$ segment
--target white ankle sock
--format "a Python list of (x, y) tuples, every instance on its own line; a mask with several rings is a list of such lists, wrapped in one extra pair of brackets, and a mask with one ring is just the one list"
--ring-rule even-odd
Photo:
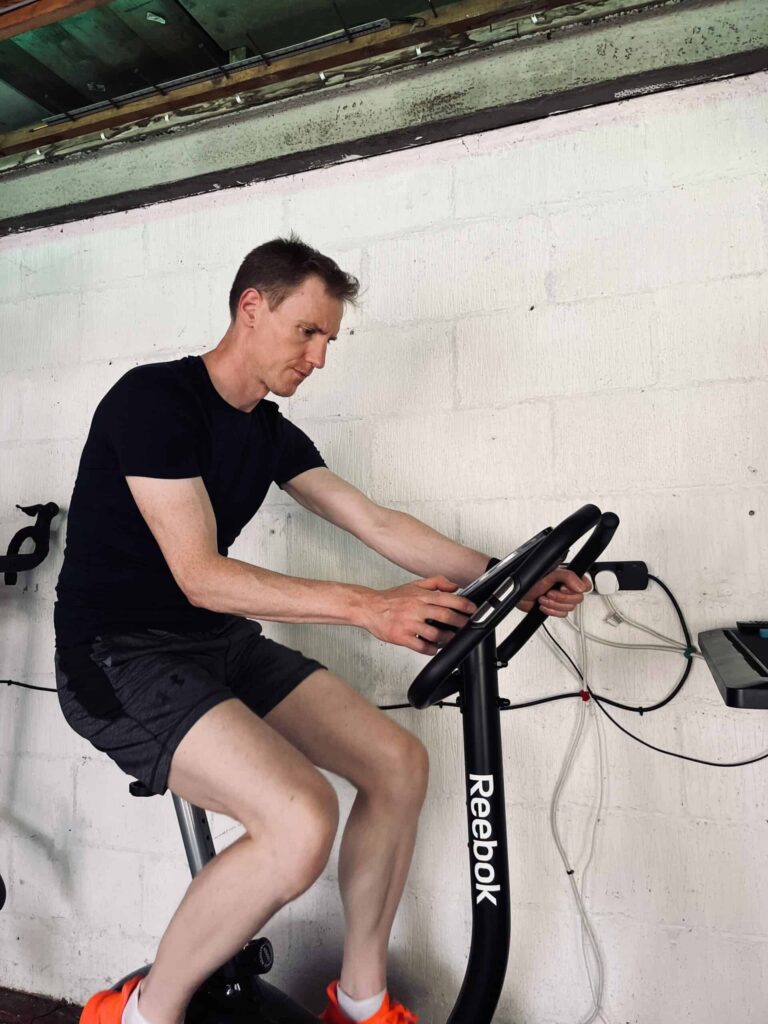
[[(386, 993), (386, 989), (379, 993), (363, 1000), (355, 1000), (346, 994), (339, 985), (337, 989), (337, 995), (339, 1006), (352, 1021), (361, 1022), (373, 1016), (382, 1006)], [(124, 1022), (124, 1024), (133, 1024), (133, 1022)]]
[(122, 1024), (150, 1024), (139, 1011), (139, 992), (142, 985), (138, 985), (131, 994), (124, 1008), (122, 1016)]

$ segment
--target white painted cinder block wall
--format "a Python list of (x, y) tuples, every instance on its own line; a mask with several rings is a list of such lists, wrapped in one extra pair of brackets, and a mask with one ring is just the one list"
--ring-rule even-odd
[[(227, 291), (239, 260), (254, 244), (292, 228), (361, 277), (365, 294), (331, 351), (327, 368), (287, 404), (287, 412), (315, 438), (331, 467), (381, 501), (410, 511), (467, 543), (498, 553), (589, 499), (616, 510), (624, 521), (611, 550), (615, 557), (642, 558), (676, 591), (694, 630), (768, 614), (768, 459), (768, 75), (674, 92), (160, 207), (7, 239), (1, 245), (0, 529), (7, 540), (22, 524), (13, 504), (54, 500), (66, 507), (92, 410), (107, 387), (135, 363), (206, 350), (225, 330)], [(613, 1024), (764, 1023), (768, 996), (768, 763), (724, 771), (662, 757), (633, 743), (607, 724), (606, 802), (585, 892), (607, 963), (606, 1020)], [(132, 801), (120, 771), (66, 728), (54, 695), (4, 688), (0, 696), (0, 871), (9, 882), (9, 902), (0, 916), (0, 984), (78, 1000), (147, 960), (186, 883), (186, 869), (169, 798)], [(548, 830), (547, 807), (578, 708), (570, 701), (509, 714), (504, 718), (513, 910), (511, 969), (497, 1017), (504, 1024), (571, 1024), (589, 1009), (578, 918)], [(433, 1024), (445, 1018), (461, 979), (469, 922), (458, 714), (396, 712), (432, 750), (432, 782), (416, 857), (394, 936), (391, 977), (398, 991)], [(347, 537), (298, 510), (278, 491), (238, 543), (236, 555), (280, 571), (387, 587), (405, 577)], [(768, 748), (768, 717), (725, 710), (705, 666), (697, 664), (686, 690), (670, 708), (626, 723), (649, 741), (706, 758), (733, 760)], [(272, 924), (281, 980), (315, 1007), (338, 962), (342, 924), (332, 862), (318, 885)], [(16, 588), (0, 587), (0, 677), (52, 685), (52, 595), (64, 546), (61, 518), (48, 562)], [(349, 628), (271, 626), (269, 632), (316, 655), (380, 703), (401, 699), (421, 659)], [(668, 692), (683, 664), (672, 655), (604, 651), (593, 654), (593, 686), (620, 699), (648, 704)], [(561, 810), (566, 845), (581, 868), (598, 785), (594, 726)], [(504, 694), (526, 700), (573, 684), (538, 640), (501, 678)], [(675, 618), (657, 590), (623, 602), (644, 621), (675, 632)], [(594, 598), (587, 611), (595, 630), (610, 631)], [(215, 820), (219, 843), (232, 840), (234, 823)]]

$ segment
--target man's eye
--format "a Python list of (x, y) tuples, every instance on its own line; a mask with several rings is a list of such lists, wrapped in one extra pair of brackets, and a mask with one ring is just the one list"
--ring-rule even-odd
[(303, 328), (303, 333), (305, 337), (311, 337), (315, 333), (313, 329), (307, 328)]

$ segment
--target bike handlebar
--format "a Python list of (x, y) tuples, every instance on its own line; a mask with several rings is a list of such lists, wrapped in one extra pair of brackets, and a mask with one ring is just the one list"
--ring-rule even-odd
[[(520, 564), (514, 568), (467, 622), (421, 671), (408, 690), (408, 701), (417, 708), (428, 707), (447, 695), (446, 682), (474, 647), (506, 617), (524, 593), (564, 558), (571, 545), (594, 526), (595, 530), (571, 563), (571, 569), (582, 576), (604, 550), (619, 524), (619, 518), (612, 512), (602, 513), (597, 506), (589, 504), (579, 509), (542, 538)], [(530, 611), (501, 647), (509, 658), (519, 650), (547, 617), (538, 607)]]

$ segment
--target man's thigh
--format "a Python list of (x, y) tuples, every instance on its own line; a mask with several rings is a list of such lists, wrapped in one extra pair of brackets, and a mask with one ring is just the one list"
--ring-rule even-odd
[(339, 775), (358, 787), (366, 787), (378, 766), (387, 763), (383, 753), (397, 751), (416, 743), (415, 738), (409, 732), (364, 698), (342, 679), (328, 670), (321, 669), (312, 674), (266, 715), (264, 721), (316, 766)]
[(286, 804), (303, 795), (325, 799), (327, 783), (308, 758), (239, 700), (231, 699), (215, 706), (196, 722), (178, 745), (172, 759), (168, 783), (170, 790), (199, 807), (227, 814), (250, 828), (269, 827), (284, 811)]

